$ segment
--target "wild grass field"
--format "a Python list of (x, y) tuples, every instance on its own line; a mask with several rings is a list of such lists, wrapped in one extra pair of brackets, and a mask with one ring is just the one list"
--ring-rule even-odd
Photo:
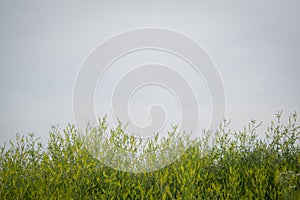
[[(68, 125), (61, 133), (57, 127), (53, 127), (49, 133), (49, 141), (47, 146), (43, 146), (37, 138), (32, 134), (26, 136), (18, 135), (8, 148), (2, 146), (0, 152), (0, 199), (300, 199), (300, 127), (297, 122), (297, 114), (291, 114), (287, 124), (281, 124), (281, 113), (278, 113), (275, 119), (266, 130), (263, 139), (258, 138), (257, 129), (259, 123), (252, 120), (244, 130), (236, 131), (231, 130), (229, 122), (225, 121), (220, 125), (220, 130), (215, 133), (213, 145), (207, 143), (210, 132), (205, 133), (203, 138), (194, 142), (183, 155), (172, 164), (156, 171), (140, 173), (132, 173), (119, 171), (107, 166), (91, 155), (84, 143), (83, 134), (73, 125)], [(134, 150), (135, 142), (129, 137), (124, 137), (124, 132), (121, 125), (114, 129), (107, 130), (107, 123), (103, 119), (100, 124), (89, 128), (88, 132), (95, 133), (99, 130), (111, 132), (110, 141), (122, 146), (129, 147), (129, 151)], [(168, 140), (159, 144), (151, 143), (146, 151), (152, 150)]]

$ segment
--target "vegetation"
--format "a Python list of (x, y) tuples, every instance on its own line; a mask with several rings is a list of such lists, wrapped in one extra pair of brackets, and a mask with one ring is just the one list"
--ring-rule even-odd
[[(54, 126), (49, 133), (49, 143), (45, 147), (31, 134), (24, 136), (17, 135), (16, 141), (11, 143), (10, 148), (1, 147), (0, 154), (0, 199), (300, 199), (300, 152), (299, 141), (300, 133), (296, 114), (291, 115), (286, 126), (281, 123), (281, 113), (277, 113), (277, 119), (266, 130), (264, 139), (259, 139), (257, 132), (258, 123), (251, 121), (243, 131), (233, 131), (229, 129), (229, 124), (226, 120), (220, 125), (220, 130), (215, 133), (213, 145), (209, 145), (208, 140), (210, 132), (206, 132), (201, 140), (195, 141), (174, 163), (156, 171), (140, 173), (123, 172), (109, 167), (90, 154), (84, 141), (86, 137), (73, 125), (68, 125), (62, 133)], [(105, 120), (101, 120), (98, 126), (89, 126), (87, 133), (109, 132), (111, 136), (108, 141), (124, 146), (134, 153), (136, 142), (131, 136), (125, 137), (123, 130), (121, 125), (114, 129), (108, 130)], [(155, 145), (156, 140), (144, 151), (150, 151), (170, 141), (165, 139), (161, 144)]]

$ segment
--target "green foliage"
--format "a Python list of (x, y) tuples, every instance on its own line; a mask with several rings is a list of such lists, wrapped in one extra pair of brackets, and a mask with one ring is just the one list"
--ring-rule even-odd
[[(195, 141), (177, 161), (166, 167), (156, 171), (140, 173), (131, 173), (118, 171), (107, 166), (91, 155), (84, 142), (87, 138), (97, 143), (101, 141), (95, 135), (110, 132), (110, 137), (106, 140), (132, 152), (136, 152), (140, 144), (139, 140), (131, 136), (124, 134), (124, 128), (120, 125), (114, 129), (108, 130), (105, 119), (100, 121), (99, 126), (88, 126), (86, 132), (90, 134), (86, 137), (73, 125), (68, 125), (62, 134), (57, 127), (52, 127), (49, 136), (49, 143), (45, 148), (33, 134), (26, 136), (17, 135), (15, 143), (11, 142), (10, 148), (0, 147), (0, 199), (300, 199), (300, 154), (299, 141), (300, 133), (296, 121), (296, 114), (291, 114), (287, 126), (280, 123), (281, 113), (277, 113), (277, 121), (272, 122), (266, 133), (266, 139), (262, 140), (258, 138), (257, 133), (258, 124), (254, 121), (250, 122), (248, 127), (241, 131), (233, 131), (229, 129), (229, 124), (226, 120), (221, 124), (220, 129), (214, 134), (215, 139), (212, 145), (207, 145), (210, 132), (204, 132), (203, 140)], [(157, 137), (148, 142), (145, 152), (165, 147), (170, 144), (170, 138), (160, 142)], [(155, 164), (156, 159), (152, 157), (145, 157), (148, 163)], [(175, 130), (168, 135), (173, 138)], [(180, 145), (187, 145), (183, 141)], [(106, 146), (104, 141), (102, 148)], [(185, 136), (184, 141), (189, 139)], [(171, 151), (171, 147), (166, 149)]]

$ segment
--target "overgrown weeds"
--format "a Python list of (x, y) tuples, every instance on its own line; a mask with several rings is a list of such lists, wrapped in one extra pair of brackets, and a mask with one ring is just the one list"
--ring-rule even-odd
[[(92, 155), (85, 144), (86, 138), (78, 131), (74, 125), (68, 125), (62, 134), (56, 126), (52, 128), (49, 134), (50, 138), (47, 147), (43, 147), (33, 134), (26, 136), (17, 135), (15, 142), (11, 142), (11, 148), (0, 147), (0, 199), (300, 199), (300, 149), (299, 145), (300, 131), (296, 121), (297, 117), (295, 113), (291, 115), (286, 125), (281, 123), (281, 113), (278, 113), (276, 119), (266, 131), (265, 139), (259, 139), (257, 133), (258, 123), (254, 121), (250, 122), (248, 127), (241, 131), (230, 131), (228, 122), (224, 121), (216, 133), (213, 145), (207, 145), (207, 137), (195, 142), (172, 164), (164, 168), (151, 172), (137, 173), (129, 173), (116, 170), (105, 165)], [(130, 151), (136, 152), (139, 141), (129, 136), (125, 136), (121, 126), (107, 131), (107, 125), (103, 119), (98, 126), (87, 129), (91, 133), (96, 130), (101, 133), (109, 132), (111, 137), (106, 140), (116, 144)], [(169, 139), (159, 144), (157, 137), (148, 147), (153, 150), (169, 141)], [(103, 145), (98, 151), (106, 153)], [(149, 156), (147, 159), (155, 159)]]

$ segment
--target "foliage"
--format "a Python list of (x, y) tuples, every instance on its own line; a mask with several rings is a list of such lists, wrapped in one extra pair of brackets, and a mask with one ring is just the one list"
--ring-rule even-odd
[[(226, 120), (220, 125), (220, 130), (215, 133), (213, 145), (208, 144), (208, 136), (213, 134), (204, 131), (205, 138), (195, 141), (183, 155), (174, 163), (164, 168), (152, 172), (136, 173), (123, 172), (110, 168), (89, 154), (84, 144), (85, 136), (73, 125), (68, 125), (61, 134), (57, 126), (52, 128), (49, 134), (49, 144), (45, 147), (31, 134), (24, 136), (17, 135), (16, 139), (9, 148), (1, 147), (0, 154), (0, 199), (300, 199), (300, 156), (299, 141), (300, 133), (296, 121), (297, 115), (292, 113), (286, 126), (280, 122), (281, 113), (277, 113), (277, 118), (266, 131), (266, 139), (259, 139), (257, 135), (258, 124), (253, 119), (243, 131), (231, 131)], [(121, 125), (116, 128), (109, 130), (111, 136), (109, 140), (134, 152), (138, 141), (129, 136), (125, 136)], [(97, 127), (89, 126), (87, 132), (92, 133), (96, 131), (107, 132), (107, 125), (104, 118)], [(150, 141), (148, 151), (168, 142), (168, 139), (158, 145), (158, 140)]]

